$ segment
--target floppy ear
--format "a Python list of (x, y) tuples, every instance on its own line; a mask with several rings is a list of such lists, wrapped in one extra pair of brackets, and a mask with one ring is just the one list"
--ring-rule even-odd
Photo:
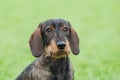
[(35, 30), (31, 36), (30, 40), (29, 41), (30, 48), (33, 55), (33, 56), (37, 57), (41, 56), (41, 55), (43, 52), (43, 42), (41, 32), (41, 23), (36, 30)]
[(75, 55), (79, 54), (80, 50), (79, 49), (79, 38), (77, 34), (70, 24), (69, 22), (69, 24), (71, 29), (70, 30), (70, 46), (73, 54), (75, 54)]

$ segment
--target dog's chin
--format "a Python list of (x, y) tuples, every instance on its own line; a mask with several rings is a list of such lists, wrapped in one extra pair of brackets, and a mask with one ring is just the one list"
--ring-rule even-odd
[(56, 59), (63, 58), (68, 56), (69, 52), (64, 51), (60, 50), (60, 51), (55, 52), (57, 53), (52, 53), (52, 57)]

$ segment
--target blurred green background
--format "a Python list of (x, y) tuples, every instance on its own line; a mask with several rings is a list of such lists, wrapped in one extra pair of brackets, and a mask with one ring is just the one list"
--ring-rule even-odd
[(62, 18), (67, 20), (71, 22), (72, 25), (77, 32), (80, 38), (80, 45), (81, 53), (77, 56), (76, 56), (72, 54), (70, 55), (71, 61), (75, 70), (75, 80), (120, 80), (120, 0), (0, 0), (0, 80), (14, 80), (21, 72), (27, 66), (35, 59), (31, 54), (28, 43), (31, 33), (35, 30), (39, 23), (45, 20), (52, 18)]

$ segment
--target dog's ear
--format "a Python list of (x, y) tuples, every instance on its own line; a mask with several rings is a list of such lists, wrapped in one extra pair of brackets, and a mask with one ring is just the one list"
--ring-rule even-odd
[(69, 22), (70, 28), (70, 45), (72, 52), (72, 53), (76, 55), (80, 53), (79, 44), (79, 38), (76, 32), (75, 31), (72, 27), (70, 23)]
[(33, 55), (33, 56), (37, 57), (41, 56), (41, 55), (43, 52), (43, 42), (41, 30), (42, 30), (41, 27), (42, 29), (42, 24), (40, 24), (36, 30), (35, 30), (31, 36), (31, 37), (29, 41), (30, 48)]

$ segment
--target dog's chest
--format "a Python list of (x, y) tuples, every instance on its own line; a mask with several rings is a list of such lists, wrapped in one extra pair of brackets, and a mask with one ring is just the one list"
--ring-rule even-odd
[(50, 60), (52, 59), (45, 60), (45, 63), (43, 59), (42, 62), (39, 63), (41, 63), (40, 67), (37, 68), (39, 69), (33, 68), (36, 70), (34, 71), (33, 69), (33, 72), (36, 72), (34, 73), (39, 75), (33, 75), (38, 77), (42, 77), (47, 78), (44, 80), (67, 80), (67, 76), (69, 71), (69, 60), (67, 59), (62, 58), (64, 59), (54, 60)]

